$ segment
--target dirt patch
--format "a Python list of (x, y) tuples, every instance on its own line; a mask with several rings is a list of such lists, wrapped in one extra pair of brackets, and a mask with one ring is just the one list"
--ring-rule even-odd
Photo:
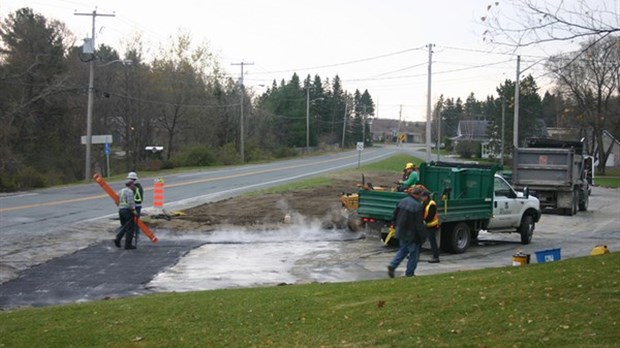
[[(328, 175), (330, 182), (326, 185), (305, 189), (296, 189), (285, 192), (245, 195), (235, 197), (190, 208), (183, 211), (184, 215), (173, 218), (169, 221), (157, 219), (150, 224), (155, 227), (177, 231), (196, 231), (207, 232), (229, 225), (260, 229), (278, 225), (287, 221), (299, 223), (319, 223), (325, 228), (345, 228), (347, 221), (339, 198), (342, 193), (357, 193), (357, 185), (362, 182), (361, 176), (340, 173)], [(366, 183), (388, 185), (398, 179), (398, 173), (390, 172), (374, 172), (365, 174)]]

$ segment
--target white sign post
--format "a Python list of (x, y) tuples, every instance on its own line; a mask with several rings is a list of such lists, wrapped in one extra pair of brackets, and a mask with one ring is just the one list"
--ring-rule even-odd
[[(106, 155), (107, 171), (107, 175), (109, 179), (110, 173), (109, 156), (111, 153), (110, 143), (111, 144), (113, 143), (113, 139), (112, 135), (91, 135), (91, 144), (104, 144), (104, 154)], [(87, 136), (81, 136), (81, 144), (86, 145), (87, 143)]]
[(362, 142), (357, 142), (356, 147), (356, 148), (358, 152), (358, 169), (360, 166), (361, 158), (361, 154), (364, 148), (364, 143)]

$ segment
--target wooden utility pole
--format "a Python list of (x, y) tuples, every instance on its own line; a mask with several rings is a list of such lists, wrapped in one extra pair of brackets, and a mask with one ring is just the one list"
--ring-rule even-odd
[(88, 96), (87, 113), (86, 152), (85, 161), (85, 181), (89, 182), (91, 178), (91, 158), (92, 136), (92, 119), (94, 96), (94, 70), (96, 57), (95, 34), (95, 21), (97, 16), (114, 17), (114, 14), (98, 14), (96, 10), (91, 13), (74, 13), (74, 15), (88, 16), (92, 16), (92, 29), (91, 46), (93, 51), (93, 55), (90, 63)]
[(247, 63), (242, 61), (239, 63), (233, 63), (230, 65), (240, 65), (241, 69), (240, 82), (240, 155), (241, 163), (245, 163), (244, 152), (244, 82), (243, 84), (244, 76), (244, 65), (252, 65), (255, 63)]

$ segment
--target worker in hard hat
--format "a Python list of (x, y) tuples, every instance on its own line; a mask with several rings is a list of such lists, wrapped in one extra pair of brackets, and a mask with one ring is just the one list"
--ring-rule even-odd
[(133, 181), (134, 183), (135, 189), (134, 200), (138, 217), (140, 216), (144, 193), (144, 190), (142, 186), (138, 181), (138, 176), (136, 172), (133, 171), (128, 173), (127, 178), (128, 179)]
[(406, 189), (415, 185), (419, 181), (419, 177), (415, 163), (410, 162), (405, 165), (403, 176), (403, 180), (398, 181), (398, 185), (397, 191), (402, 192)]
[(118, 193), (119, 200), (117, 204), (119, 209), (119, 216), (121, 227), (118, 231), (114, 240), (114, 244), (119, 248), (121, 247), (121, 241), (124, 236), (125, 238), (125, 249), (136, 249), (132, 242), (136, 227), (134, 217), (138, 215), (135, 209), (134, 194), (135, 188), (133, 180), (128, 180), (125, 184), (125, 188), (121, 189)]
[[(144, 191), (143, 187), (138, 181), (138, 174), (134, 171), (128, 172), (127, 178), (134, 183), (134, 198), (136, 214), (137, 218), (140, 218), (141, 214), (142, 202), (143, 204)], [(138, 243), (139, 228), (137, 224), (134, 224), (135, 247)]]

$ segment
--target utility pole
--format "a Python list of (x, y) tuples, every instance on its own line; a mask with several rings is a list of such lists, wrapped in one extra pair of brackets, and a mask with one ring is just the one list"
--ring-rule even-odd
[(426, 133), (426, 155), (427, 153), (426, 159), (429, 163), (431, 159), (431, 83), (432, 61), (432, 50), (433, 44), (429, 43), (428, 46), (429, 51), (428, 66), (428, 72), (427, 95), (427, 110)]
[(74, 15), (88, 16), (92, 16), (92, 41), (91, 45), (93, 50), (93, 56), (90, 61), (89, 72), (88, 105), (87, 106), (87, 125), (85, 167), (85, 181), (88, 182), (91, 178), (91, 162), (92, 128), (92, 117), (94, 97), (94, 72), (96, 55), (95, 34), (95, 21), (97, 16), (114, 17), (114, 14), (98, 14), (94, 9), (92, 13), (74, 13)]
[(401, 141), (400, 138), (401, 125), (402, 115), (402, 103), (400, 106), (399, 115), (399, 119), (397, 133), (397, 146), (400, 146)]
[(365, 133), (367, 117), (367, 106), (365, 105), (363, 105), (364, 112), (363, 116), (364, 115), (362, 120), (363, 126), (362, 142), (365, 146)]
[(309, 153), (309, 111), (310, 97), (309, 99), (310, 93), (310, 87), (309, 80), (308, 78), (308, 83), (306, 97), (306, 146), (306, 153)]
[(517, 64), (516, 79), (515, 86), (514, 107), (514, 111), (513, 134), (513, 145), (514, 149), (518, 148), (518, 132), (519, 110), (519, 106), (520, 84), (520, 56), (517, 56)]
[(505, 98), (502, 94), (502, 120), (501, 141), (501, 148), (500, 153), (501, 161), (500, 163), (503, 168), (504, 162), (504, 155), (505, 135)]
[(242, 61), (239, 63), (233, 63), (230, 65), (240, 65), (241, 69), (240, 82), (240, 155), (241, 163), (245, 163), (244, 152), (244, 82), (243, 84), (244, 76), (244, 65), (252, 65), (255, 63), (247, 63)]
[(436, 111), (437, 123), (437, 143), (436, 147), (437, 155), (437, 159), (438, 163), (440, 160), (441, 140), (441, 107)]
[(346, 127), (347, 119), (348, 103), (345, 99), (345, 109), (343, 119), (343, 124), (342, 141), (342, 145), (341, 149), (344, 150), (345, 142)]

